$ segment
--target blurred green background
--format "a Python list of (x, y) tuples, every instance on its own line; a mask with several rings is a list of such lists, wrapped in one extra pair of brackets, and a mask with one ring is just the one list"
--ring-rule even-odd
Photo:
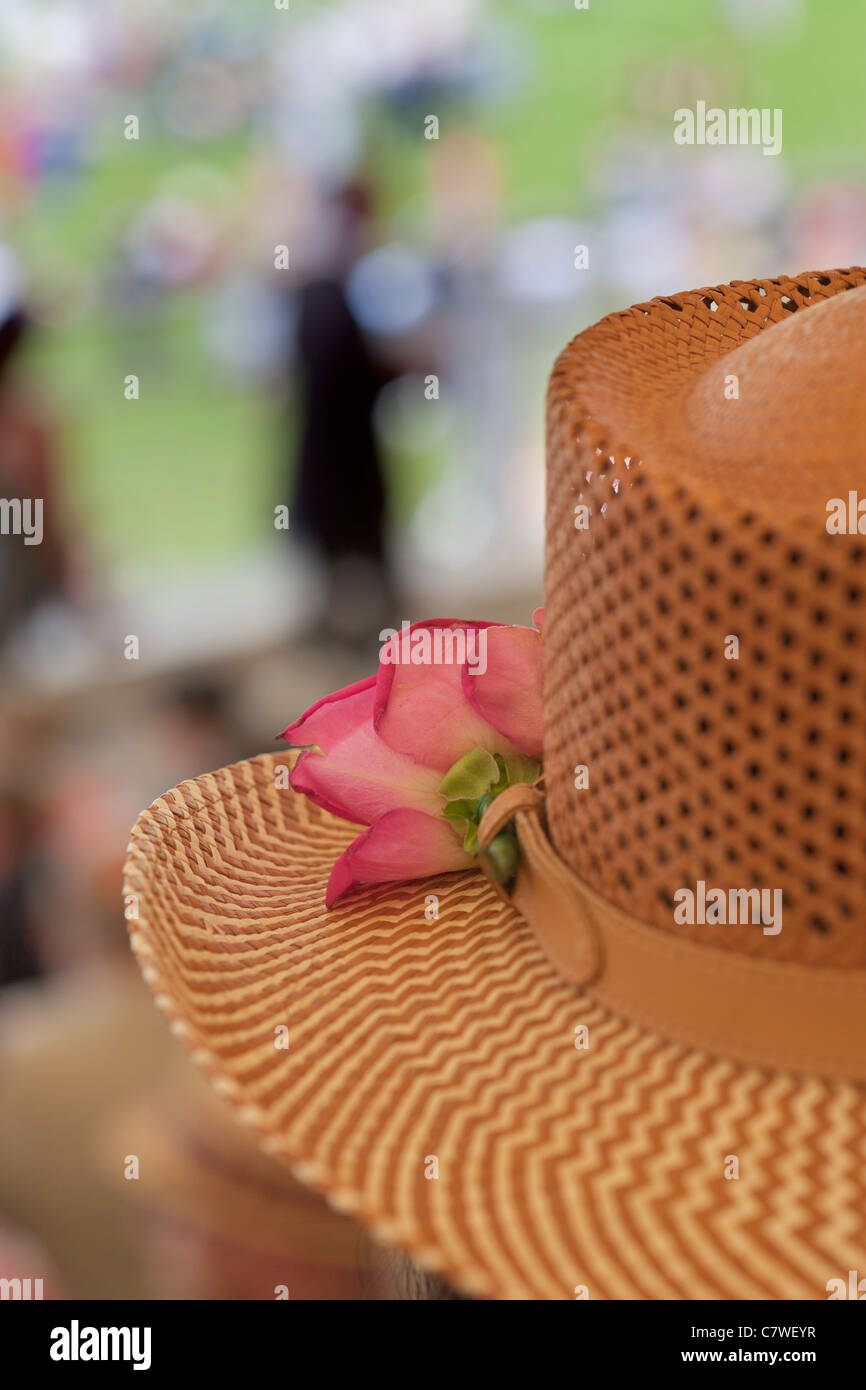
[[(190, 559), (243, 551), (260, 543), (275, 488), (277, 426), (288, 419), (278, 395), (215, 368), (206, 330), (213, 283), (183, 285), (127, 324), (93, 283), (114, 258), (124, 227), (190, 161), (218, 174), (230, 198), (248, 197), (250, 165), (274, 137), (265, 103), (249, 102), (227, 129), (207, 139), (174, 129), (164, 120), (163, 99), (180, 62), (202, 57), (262, 75), (273, 43), (329, 6), (294, 4), (289, 12), (188, 2), (175, 4), (161, 34), (162, 7), (151, 8), (149, 63), (99, 75), (87, 93), (84, 146), (78, 167), (39, 176), (6, 213), (5, 234), (28, 268), (37, 305), (52, 319), (51, 330), (34, 343), (30, 361), (64, 427), (69, 492), (103, 567), (146, 566), (181, 554)], [(613, 131), (636, 125), (670, 139), (657, 110), (647, 111), (646, 88), (667, 89), (672, 109), (689, 73), (704, 72), (737, 104), (784, 108), (784, 160), (792, 197), (820, 176), (860, 181), (866, 118), (862, 97), (863, 5), (856, 0), (796, 5), (726, 5), (715, 0), (595, 1), (583, 12), (566, 1), (534, 4), (505, 1), (467, 8), (466, 37), (483, 51), (478, 66), (502, 64), (488, 90), (449, 91), (447, 83), (430, 100), (441, 119), (489, 138), (501, 159), (505, 221), (548, 214), (596, 215), (605, 197), (596, 172), (599, 150)], [(424, 242), (430, 145), (421, 138), (419, 122), (394, 113), (384, 82), (356, 102), (366, 151), (375, 151), (376, 221), (383, 240), (397, 226)], [(424, 447), (389, 457), (397, 519), (404, 519), (437, 466)], [(34, 7), (12, 5), (3, 28), (8, 103), (43, 71), (37, 53), (16, 51), (11, 11)], [(131, 409), (118, 386), (126, 371), (142, 374), (142, 399)], [(138, 142), (120, 138), (126, 110), (139, 113), (143, 129)], [(148, 7), (126, 6), (131, 41)], [(534, 381), (548, 368), (547, 356), (532, 366)], [(660, 283), (658, 293), (687, 286)], [(747, 263), (731, 273), (752, 274)]]

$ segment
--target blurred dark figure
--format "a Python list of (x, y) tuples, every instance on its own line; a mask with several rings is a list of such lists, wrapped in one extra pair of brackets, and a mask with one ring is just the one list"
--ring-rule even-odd
[(300, 433), (292, 512), (292, 526), (326, 566), (326, 625), (332, 634), (346, 640), (366, 640), (389, 617), (390, 583), (385, 544), (386, 497), (381, 462), (372, 424), (375, 400), (390, 375), (375, 359), (351, 311), (345, 292), (345, 278), (360, 250), (368, 212), (368, 199), (363, 189), (353, 185), (340, 191), (328, 206), (328, 233), (318, 272), (297, 291), (296, 359), (298, 372)]
[(22, 391), (14, 372), (30, 327), (24, 312), (16, 308), (0, 321), (0, 499), (42, 499), (43, 537), (39, 545), (25, 545), (22, 536), (0, 535), (0, 645), (10, 631), (41, 602), (63, 592), (66, 568), (64, 549), (56, 526), (54, 434), (42, 410)]
[(8, 788), (0, 787), (0, 988), (41, 975), (42, 969), (34, 946), (29, 897), (29, 887), (38, 840), (36, 814), (30, 801), (24, 794)]
[(384, 489), (372, 424), (372, 411), (381, 383), (340, 286), (336, 281), (315, 280), (300, 290), (298, 349), (303, 375), (302, 422), (295, 519), (330, 561), (349, 554), (364, 555), (384, 564)]

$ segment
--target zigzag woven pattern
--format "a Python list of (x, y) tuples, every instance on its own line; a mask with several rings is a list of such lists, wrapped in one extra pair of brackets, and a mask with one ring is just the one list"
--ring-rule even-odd
[[(571, 1299), (583, 1287), (592, 1299), (824, 1298), (827, 1281), (866, 1266), (866, 1098), (858, 1089), (743, 1068), (668, 1044), (618, 1019), (557, 979), (523, 921), (497, 897), (479, 872), (365, 890), (326, 913), (323, 892), (329, 869), (355, 830), (275, 782), (283, 754), (260, 757), (180, 785), (142, 814), (132, 834), (124, 885), (139, 919), (131, 922), (133, 946), (158, 1002), (196, 1059), (274, 1154), (301, 1178), (465, 1291), (499, 1299)], [(739, 1159), (739, 1179), (724, 1178), (730, 1155)], [(424, 917), (430, 894), (438, 898), (438, 921)], [(576, 1028), (588, 1028), (588, 1047), (575, 1048)], [(282, 1027), (288, 1028), (289, 1049), (275, 1045)]]

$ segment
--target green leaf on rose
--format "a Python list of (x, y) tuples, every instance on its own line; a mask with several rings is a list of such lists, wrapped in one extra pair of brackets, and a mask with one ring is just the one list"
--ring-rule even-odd
[(451, 766), (437, 789), (449, 802), (457, 800), (468, 800), (477, 801), (492, 785), (500, 780), (501, 772), (495, 757), (482, 747), (476, 747)]
[(526, 783), (532, 785), (540, 779), (542, 769), (540, 761), (531, 757), (518, 754), (508, 756), (503, 759), (505, 775), (509, 785), (517, 783)]
[(463, 847), (466, 852), (470, 854), (476, 854), (479, 848), (478, 841), (478, 834), (477, 825), (473, 822), (466, 823), (466, 829), (463, 842)]

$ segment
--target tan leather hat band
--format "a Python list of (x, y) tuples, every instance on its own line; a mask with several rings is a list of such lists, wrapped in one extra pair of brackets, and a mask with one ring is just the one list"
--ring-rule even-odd
[(554, 851), (544, 827), (543, 797), (537, 788), (514, 786), (495, 800), (480, 823), (478, 840), (484, 845), (513, 818), (521, 851), (520, 866), (509, 900), (527, 921), (559, 974), (570, 983), (585, 987), (591, 995), (629, 1021), (652, 1030), (671, 1041), (710, 1052), (738, 1062), (830, 1078), (866, 1082), (866, 971), (808, 967), (790, 963), (774, 963), (693, 941), (650, 927), (608, 902), (576, 877)]

